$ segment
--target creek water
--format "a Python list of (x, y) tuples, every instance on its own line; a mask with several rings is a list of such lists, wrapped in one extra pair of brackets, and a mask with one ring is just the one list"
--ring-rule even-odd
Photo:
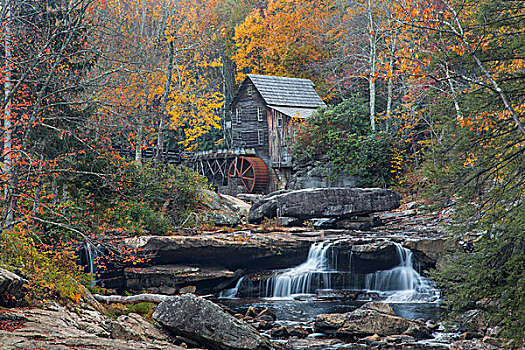
[[(392, 305), (397, 315), (408, 318), (438, 319), (440, 311), (440, 293), (433, 283), (414, 269), (413, 252), (396, 243), (394, 251), (398, 264), (392, 268), (368, 273), (358, 273), (356, 263), (358, 259), (351, 253), (346, 255), (349, 261), (341, 262), (337, 249), (337, 242), (323, 241), (312, 244), (305, 262), (295, 267), (275, 271), (265, 278), (255, 279), (240, 278), (234, 287), (221, 293), (222, 302), (240, 312), (244, 311), (248, 306), (269, 307), (275, 311), (278, 319), (287, 322), (310, 322), (317, 314), (328, 313), (344, 313), (355, 309), (368, 301), (383, 301)], [(251, 290), (255, 290), (256, 298), (239, 298), (239, 292), (246, 284), (250, 284)], [(348, 298), (349, 293), (353, 298)]]

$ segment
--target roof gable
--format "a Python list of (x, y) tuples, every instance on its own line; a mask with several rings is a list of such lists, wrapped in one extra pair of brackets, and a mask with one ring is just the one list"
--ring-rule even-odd
[(309, 79), (282, 77), (252, 74), (248, 74), (240, 89), (245, 85), (248, 78), (251, 81), (267, 105), (278, 106), (297, 107), (310, 108), (314, 108), (325, 105), (315, 90), (313, 82)]

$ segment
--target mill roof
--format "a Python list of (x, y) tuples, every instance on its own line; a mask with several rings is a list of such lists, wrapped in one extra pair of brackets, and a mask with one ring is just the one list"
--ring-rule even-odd
[(266, 104), (274, 106), (298, 107), (307, 108), (314, 108), (325, 105), (315, 90), (313, 82), (309, 79), (272, 76), (251, 74), (248, 74), (245, 80), (241, 86), (245, 84), (246, 80), (250, 79)]

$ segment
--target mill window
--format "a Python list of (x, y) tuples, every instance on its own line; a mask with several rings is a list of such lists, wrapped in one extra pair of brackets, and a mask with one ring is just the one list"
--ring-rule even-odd
[(236, 121), (239, 125), (241, 122), (241, 110), (242, 109), (238, 108), (236, 110)]
[(258, 130), (258, 145), (263, 145), (264, 143), (264, 131), (262, 130)]
[(260, 107), (258, 107), (257, 110), (257, 119), (260, 123), (261, 122), (263, 121), (263, 117), (262, 112)]

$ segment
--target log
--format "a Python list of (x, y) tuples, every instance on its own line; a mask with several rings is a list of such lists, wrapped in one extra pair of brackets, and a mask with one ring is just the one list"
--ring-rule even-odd
[[(146, 293), (130, 296), (124, 296), (116, 295), (106, 296), (95, 294), (92, 296), (99, 302), (107, 304), (111, 303), (130, 304), (135, 304), (143, 302), (155, 303), (158, 304), (173, 296), (172, 295), (152, 294)], [(200, 296), (203, 298), (208, 299), (213, 297), (213, 293), (208, 295)]]
[(107, 304), (111, 303), (130, 304), (135, 304), (143, 302), (155, 303), (157, 304), (162, 302), (170, 297), (170, 295), (152, 294), (141, 294), (130, 296), (124, 296), (116, 295), (106, 296), (95, 294), (92, 296), (99, 302)]

